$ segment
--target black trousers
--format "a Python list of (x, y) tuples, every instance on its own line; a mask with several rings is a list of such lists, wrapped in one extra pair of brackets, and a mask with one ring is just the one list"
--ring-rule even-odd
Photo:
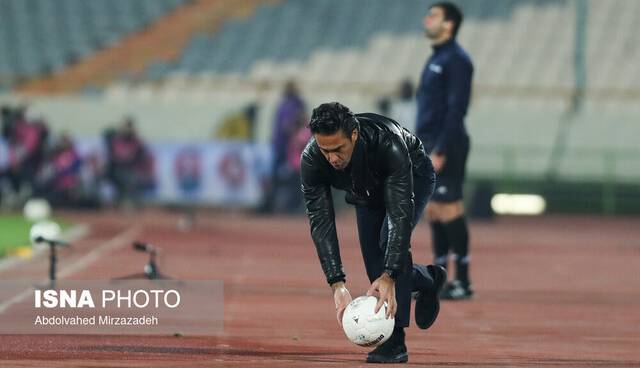
[(461, 200), (463, 197), (463, 186), (465, 177), (467, 161), (470, 149), (470, 140), (467, 134), (457, 136), (446, 153), (446, 160), (441, 172), (437, 174), (437, 184), (433, 195), (430, 199), (434, 202), (442, 202), (446, 203)]
[[(367, 274), (370, 281), (375, 281), (384, 272), (384, 261), (388, 238), (388, 224), (385, 208), (379, 209), (368, 208), (363, 206), (356, 206), (357, 221), (360, 245)], [(399, 276), (395, 284), (396, 298), (398, 305), (394, 323), (398, 327), (408, 327), (410, 319), (411, 299), (411, 292), (419, 290), (434, 288), (434, 282), (425, 265), (413, 264), (411, 253), (411, 248), (409, 248), (407, 264), (407, 269)], [(432, 178), (423, 176), (414, 176), (414, 201), (415, 205), (413, 227), (417, 224), (432, 193), (434, 184)]]

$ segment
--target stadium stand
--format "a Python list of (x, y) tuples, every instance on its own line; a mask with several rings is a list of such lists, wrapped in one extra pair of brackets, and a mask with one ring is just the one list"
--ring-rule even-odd
[(142, 71), (150, 67), (156, 69), (164, 62), (175, 59), (195, 32), (213, 32), (226, 20), (248, 16), (259, 2), (264, 0), (247, 0), (243, 1), (225, 0), (191, 0), (154, 22), (151, 26), (137, 32), (133, 32), (112, 47), (104, 49), (79, 63), (75, 64), (59, 73), (20, 86), (19, 91), (29, 93), (72, 93), (101, 90), (102, 86), (115, 80), (125, 80), (136, 83)]
[(0, 47), (3, 51), (0, 55), (0, 84), (6, 87), (18, 82), (45, 74), (55, 73), (101, 49), (108, 47), (116, 43), (128, 34), (145, 28), (157, 19), (184, 3), (186, 0), (141, 0), (137, 1), (119, 0), (94, 0), (90, 1), (74, 0), (0, 0)]
[[(607, 136), (606, 142), (616, 142), (603, 126), (602, 119), (616, 121), (628, 131), (628, 119), (613, 117), (605, 112), (585, 123), (572, 124), (566, 113), (574, 84), (573, 63), (576, 12), (574, 2), (563, 0), (534, 1), (520, 0), (501, 1), (502, 6), (496, 7), (487, 0), (459, 1), (465, 10), (466, 20), (459, 39), (473, 56), (476, 67), (475, 94), (468, 124), (476, 143), (477, 154), (471, 157), (470, 171), (487, 176), (506, 172), (519, 177), (542, 177), (552, 169), (564, 176), (573, 177), (589, 173), (605, 174), (601, 160), (587, 160), (591, 164), (585, 166), (581, 151), (590, 146), (599, 150), (619, 148), (575, 144), (590, 136), (595, 142)], [(355, 0), (344, 3), (334, 0), (312, 3), (290, 0), (274, 6), (261, 6), (250, 18), (225, 24), (216, 34), (196, 34), (174, 64), (163, 64), (147, 71), (147, 75), (155, 80), (166, 78), (168, 82), (161, 88), (170, 89), (189, 80), (221, 80), (282, 82), (295, 76), (311, 100), (335, 99), (346, 100), (364, 110), (373, 108), (371, 95), (388, 92), (407, 76), (415, 80), (430, 50), (420, 28), (425, 2), (408, 0), (393, 8), (382, 0)], [(618, 0), (610, 2), (591, 1), (588, 16), (589, 36), (587, 40), (587, 106), (599, 111), (608, 109), (600, 97), (611, 91), (624, 91), (640, 84), (637, 66), (632, 62), (638, 58), (633, 23), (638, 21), (638, 2)], [(624, 12), (609, 43), (604, 41), (611, 29), (605, 25), (614, 10)], [(567, 141), (559, 140), (566, 125), (570, 128)], [(633, 109), (633, 105), (622, 100), (622, 109)], [(556, 145), (567, 145), (561, 151), (555, 150)], [(562, 158), (552, 158), (552, 154), (564, 154)]]
[[(368, 0), (307, 2), (298, 0), (289, 0), (276, 5), (261, 5), (250, 18), (228, 22), (216, 33), (195, 34), (176, 62), (155, 65), (146, 72), (148, 76), (156, 79), (178, 75), (240, 75), (259, 80), (284, 80), (295, 74), (303, 82), (327, 81), (348, 84), (355, 83), (394, 84), (408, 76), (414, 76), (420, 69), (429, 50), (422, 35), (421, 20), (425, 5), (421, 0), (405, 0), (401, 6), (391, 6), (383, 0)], [(501, 0), (503, 6), (497, 7), (490, 0), (458, 1), (465, 10), (466, 22), (460, 38), (474, 58), (477, 71), (476, 85), (494, 89), (517, 88), (533, 91), (570, 89), (574, 83), (572, 69), (575, 12), (574, 2), (563, 0), (532, 1), (526, 0)], [(590, 72), (587, 87), (601, 89), (631, 88), (640, 82), (637, 68), (633, 63), (639, 52), (637, 36), (632, 27), (640, 20), (640, 3), (626, 0), (614, 0), (605, 2), (591, 1), (588, 17), (587, 61)], [(608, 20), (614, 10), (621, 18), (610, 26)]]
[[(179, 42), (164, 41), (172, 47), (161, 55), (149, 53), (139, 55), (137, 64), (120, 68), (130, 71), (123, 76), (110, 72), (114, 63), (140, 47), (127, 39), (114, 46), (93, 79), (69, 78), (85, 86), (94, 85), (103, 90), (102, 99), (117, 109), (101, 108), (96, 101), (95, 109), (104, 120), (117, 119), (113, 112), (135, 107), (140, 113), (140, 129), (156, 138), (202, 139), (201, 129), (210, 129), (213, 113), (224, 114), (224, 109), (236, 110), (251, 102), (260, 103), (257, 137), (262, 141), (268, 140), (271, 119), (281, 84), (292, 77), (296, 79), (310, 106), (329, 100), (340, 100), (357, 111), (375, 111), (378, 97), (391, 94), (405, 77), (416, 81), (430, 50), (421, 26), (426, 4), (421, 0), (405, 0), (391, 7), (385, 0), (263, 1), (222, 1), (210, 2), (193, 0), (180, 9), (194, 8), (205, 3), (220, 4), (218, 8), (198, 8), (200, 23), (185, 30), (185, 26), (165, 28), (180, 23), (170, 16), (171, 23), (145, 32), (166, 36), (184, 29)], [(611, 170), (602, 160), (620, 149), (638, 149), (631, 138), (638, 135), (640, 68), (635, 63), (640, 57), (640, 43), (634, 26), (640, 22), (640, 2), (631, 0), (588, 1), (586, 51), (587, 78), (583, 110), (575, 115), (569, 113), (574, 84), (574, 41), (576, 37), (576, 2), (567, 0), (459, 0), (465, 12), (465, 23), (459, 37), (461, 42), (473, 57), (476, 71), (473, 100), (467, 123), (474, 140), (470, 166), (472, 174), (490, 176), (505, 174), (540, 178), (551, 172), (570, 178), (601, 177)], [(180, 114), (158, 114), (182, 106), (193, 106), (191, 131), (171, 124)], [(65, 119), (65, 127), (75, 122), (53, 103), (47, 102), (33, 108), (53, 121)], [(638, 176), (634, 166), (621, 159), (613, 172), (626, 177)], [(140, 29), (127, 24), (138, 24), (134, 9), (129, 9), (120, 29)], [(167, 130), (153, 129), (166, 117)], [(197, 19), (184, 16), (185, 25), (198, 23)], [(6, 57), (0, 57), (0, 68), (6, 68)], [(589, 161), (582, 153), (586, 150), (595, 158)], [(182, 2), (161, 0), (174, 7)], [(153, 43), (162, 44), (162, 36), (155, 36)], [(80, 1), (63, 0), (65, 7)], [(19, 1), (0, 0), (12, 6)], [(109, 9), (116, 8), (116, 2), (109, 2)], [(157, 9), (154, 15), (166, 14)], [(42, 0), (26, 0), (30, 4)]]

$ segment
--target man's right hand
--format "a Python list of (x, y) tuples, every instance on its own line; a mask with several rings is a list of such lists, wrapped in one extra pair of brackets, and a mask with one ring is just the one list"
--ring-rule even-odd
[(342, 326), (342, 317), (347, 305), (353, 300), (349, 292), (345, 286), (344, 282), (338, 282), (331, 285), (333, 292), (334, 299), (336, 310), (338, 323)]

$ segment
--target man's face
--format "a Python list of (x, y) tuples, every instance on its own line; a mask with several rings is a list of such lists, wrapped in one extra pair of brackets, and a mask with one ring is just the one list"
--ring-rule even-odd
[(342, 170), (346, 168), (350, 162), (358, 135), (358, 131), (354, 129), (350, 137), (347, 137), (345, 133), (341, 130), (339, 130), (335, 133), (330, 135), (317, 133), (315, 136), (316, 142), (321, 152), (334, 169), (338, 170)]
[(432, 40), (438, 40), (444, 37), (450, 22), (445, 21), (443, 8), (438, 7), (431, 7), (428, 12), (423, 19), (423, 24), (425, 31), (427, 37)]

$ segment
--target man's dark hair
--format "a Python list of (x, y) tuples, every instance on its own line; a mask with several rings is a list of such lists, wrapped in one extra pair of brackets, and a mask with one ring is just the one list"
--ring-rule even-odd
[(452, 38), (456, 38), (459, 28), (463, 21), (463, 16), (462, 12), (458, 6), (450, 2), (444, 1), (446, 2), (438, 2), (430, 6), (430, 8), (437, 7), (441, 8), (443, 10), (444, 16), (445, 21), (452, 21), (454, 25), (452, 31)]
[(313, 110), (309, 126), (312, 133), (316, 134), (331, 135), (335, 133), (339, 130), (342, 130), (346, 137), (351, 137), (353, 130), (358, 128), (359, 124), (353, 113), (345, 106), (337, 102), (331, 102), (322, 104)]

